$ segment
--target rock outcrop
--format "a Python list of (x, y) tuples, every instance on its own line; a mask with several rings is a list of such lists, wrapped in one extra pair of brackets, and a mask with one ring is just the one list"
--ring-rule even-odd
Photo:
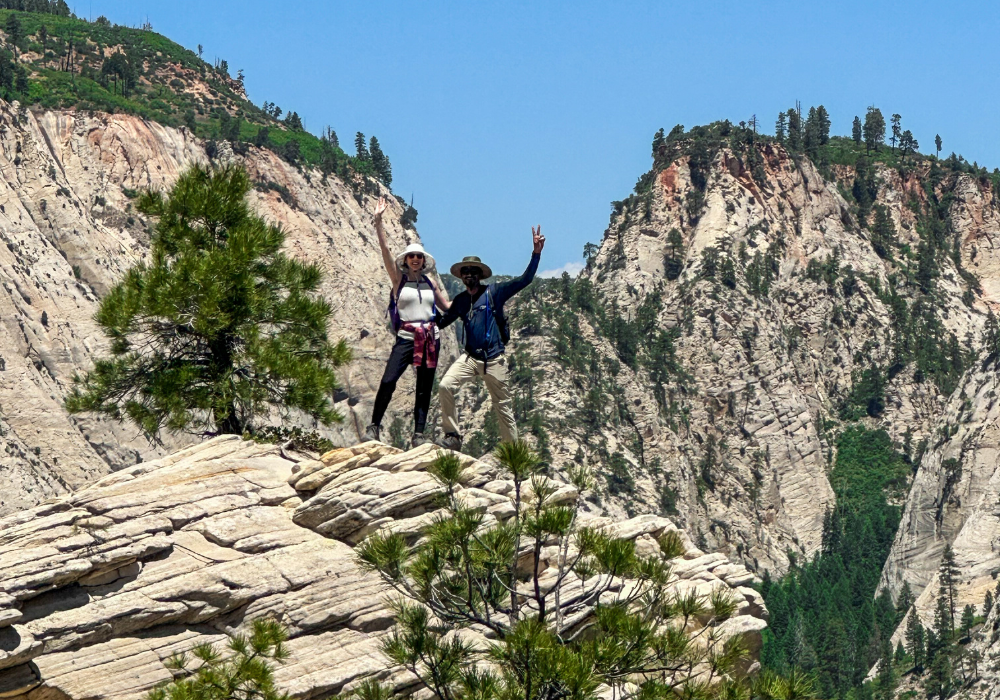
[(956, 685), (961, 689), (957, 696), (969, 700), (998, 700), (1000, 696), (1000, 606), (994, 606), (983, 624), (973, 631), (970, 642), (964, 650), (963, 659), (955, 674)]
[[(437, 454), (428, 446), (404, 453), (376, 442), (330, 452), (319, 460), (229, 436), (217, 438), (107, 476), (90, 487), (0, 519), (0, 696), (27, 700), (135, 698), (172, 677), (163, 661), (202, 642), (217, 643), (262, 615), (277, 618), (290, 630), (289, 660), (276, 671), (279, 684), (297, 698), (324, 698), (374, 676), (404, 688), (414, 680), (389, 664), (379, 651), (379, 641), (393, 623), (380, 579), (357, 568), (352, 547), (378, 528), (389, 528), (416, 541), (435, 513), (440, 486), (424, 469)], [(700, 552), (682, 533), (688, 552), (673, 563), (675, 591), (706, 595), (721, 587), (738, 597), (738, 613), (724, 623), (723, 635), (743, 632), (758, 643), (767, 613), (760, 595), (748, 586), (755, 576), (721, 554)], [(469, 468), (461, 497), (499, 521), (511, 517), (502, 494), (511, 488), (494, 466), (463, 456)], [(676, 527), (666, 517), (642, 516), (621, 522), (593, 518), (591, 524), (655, 549), (655, 537)], [(571, 486), (559, 485), (566, 498), (576, 498)]]

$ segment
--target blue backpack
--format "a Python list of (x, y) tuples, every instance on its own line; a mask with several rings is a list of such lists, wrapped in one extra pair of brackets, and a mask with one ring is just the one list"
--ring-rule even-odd
[[(397, 334), (403, 322), (399, 315), (397, 301), (399, 295), (408, 281), (407, 276), (403, 275), (398, 288), (394, 294), (390, 293), (390, 300), (386, 311), (393, 329)], [(418, 295), (420, 294), (419, 285), (422, 282), (426, 282), (431, 288), (433, 294), (436, 289), (433, 284), (425, 274), (418, 283)], [(437, 316), (436, 299), (432, 295), (432, 319)]]

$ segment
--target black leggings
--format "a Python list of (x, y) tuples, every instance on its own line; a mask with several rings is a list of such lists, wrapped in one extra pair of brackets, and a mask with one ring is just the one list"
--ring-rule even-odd
[[(407, 367), (413, 364), (414, 340), (397, 337), (386, 366), (375, 400), (371, 422), (375, 425), (380, 425), (396, 387), (397, 382)], [(420, 433), (424, 432), (436, 368), (416, 367), (416, 389), (414, 415), (415, 432)]]

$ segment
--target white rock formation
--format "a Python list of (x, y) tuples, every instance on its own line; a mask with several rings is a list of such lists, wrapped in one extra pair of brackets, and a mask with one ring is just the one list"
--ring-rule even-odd
[[(61, 406), (74, 374), (85, 370), (108, 347), (93, 318), (99, 298), (147, 251), (152, 222), (135, 212), (128, 194), (145, 188), (166, 189), (189, 164), (207, 161), (203, 142), (184, 129), (174, 129), (126, 115), (87, 115), (81, 112), (27, 112), (27, 121), (19, 121), (17, 105), (0, 104), (0, 445), (1, 515), (83, 486), (110, 471), (158, 454), (132, 427), (116, 425), (91, 416), (69, 417)], [(392, 338), (384, 316), (389, 290), (371, 220), (372, 197), (359, 197), (338, 178), (295, 169), (271, 152), (251, 147), (242, 161), (260, 188), (252, 194), (257, 210), (286, 229), (288, 253), (320, 264), (326, 274), (322, 291), (335, 310), (330, 337), (347, 339), (356, 359), (340, 375), (343, 390), (337, 399), (347, 421), (326, 434), (343, 444), (353, 443), (364, 428)], [(402, 209), (392, 198), (386, 228), (392, 245), (400, 249), (417, 235), (397, 225)], [(410, 377), (406, 376), (392, 411), (406, 416)], [(166, 436), (168, 447), (184, 444), (184, 437)]]
[[(380, 579), (357, 568), (351, 547), (375, 529), (385, 526), (418, 538), (436, 507), (431, 496), (440, 488), (424, 470), (436, 453), (427, 447), (403, 453), (375, 442), (328, 453), (320, 461), (282, 452), (281, 448), (222, 437), (113, 473), (87, 488), (0, 519), (0, 696), (28, 700), (86, 700), (139, 698), (151, 687), (172, 678), (163, 661), (202, 642), (216, 643), (260, 616), (276, 617), (290, 630), (290, 660), (278, 668), (276, 680), (296, 698), (328, 697), (366, 678), (377, 677), (405, 688), (414, 680), (389, 664), (379, 651), (379, 639), (393, 623)], [(705, 594), (722, 587), (736, 594), (740, 607), (720, 633), (746, 632), (757, 644), (767, 613), (759, 594), (747, 587), (754, 575), (719, 554), (706, 554), (689, 545), (684, 559), (674, 560), (675, 591)], [(467, 486), (459, 493), (501, 520), (511, 515), (496, 507), (509, 487), (490, 465), (463, 457), (469, 465)], [(676, 527), (666, 518), (644, 516), (621, 522), (594, 520), (617, 536), (635, 539), (640, 547), (656, 546), (653, 537)]]
[[(530, 350), (534, 379), (530, 394), (548, 420), (554, 465), (567, 465), (580, 458), (605, 468), (606, 454), (620, 453), (636, 481), (634, 494), (602, 493), (602, 509), (620, 517), (636, 510), (675, 506), (677, 521), (698, 539), (759, 571), (784, 572), (789, 550), (803, 558), (819, 548), (823, 515), (834, 501), (827, 475), (834, 459), (837, 411), (854, 384), (853, 375), (874, 365), (889, 368), (893, 359), (892, 312), (880, 296), (891, 275), (905, 275), (899, 263), (879, 258), (856, 219), (854, 202), (844, 197), (854, 178), (853, 168), (836, 167), (836, 180), (826, 180), (811, 162), (770, 143), (757, 148), (763, 165), (755, 178), (747, 161), (724, 146), (711, 164), (701, 215), (693, 219), (686, 203), (694, 194), (687, 156), (659, 171), (649, 193), (627, 199), (612, 218), (591, 269), (582, 274), (629, 319), (650, 296), (661, 301), (657, 327), (678, 330), (675, 356), (690, 378), (683, 384), (674, 377), (667, 383), (667, 408), (659, 407), (648, 371), (625, 366), (606, 335), (583, 320), (573, 342), (593, 344), (596, 361), (581, 375), (556, 360), (551, 328), (543, 322), (540, 335), (515, 334), (518, 343)], [(978, 347), (988, 308), (997, 305), (1000, 221), (992, 190), (966, 174), (946, 173), (938, 184), (937, 195), (953, 192), (951, 215), (965, 267), (979, 275), (983, 291), (970, 309), (961, 299), (967, 288), (951, 258), (942, 260), (938, 285), (943, 325), (965, 346)], [(947, 401), (960, 406), (960, 398), (941, 395), (931, 380), (917, 381), (912, 362), (887, 383), (885, 414), (867, 424), (883, 428), (915, 457), (921, 440), (933, 445), (949, 419), (941, 417)], [(887, 206), (902, 244), (918, 249), (917, 219), (908, 204), (911, 199), (927, 202), (925, 165), (902, 178), (897, 171), (879, 167), (879, 203)], [(702, 252), (711, 245), (736, 261), (735, 287), (701, 278)], [(772, 250), (775, 274), (767, 294), (753, 294), (746, 271), (758, 253), (764, 259)], [(580, 415), (587, 391), (596, 383), (603, 383), (602, 426), (589, 433)], [(664, 261), (672, 228), (682, 234), (684, 269), (676, 282), (664, 278)], [(486, 408), (482, 395), (470, 391), (463, 406), (466, 437), (481, 426)], [(836, 255), (838, 271), (834, 284), (806, 276), (809, 263), (825, 263)], [(525, 316), (538, 306), (522, 294), (511, 316)], [(847, 290), (842, 282), (849, 266), (857, 283)], [(978, 430), (975, 420), (987, 420), (984, 406), (965, 430)], [(912, 288), (899, 292), (913, 303)]]

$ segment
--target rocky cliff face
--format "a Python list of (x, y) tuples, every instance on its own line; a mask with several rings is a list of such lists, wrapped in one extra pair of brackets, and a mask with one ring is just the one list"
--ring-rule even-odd
[[(665, 362), (628, 362), (627, 346), (606, 320), (579, 311), (579, 328), (567, 333), (554, 306), (580, 304), (554, 286), (520, 301), (514, 313), (519, 344), (529, 350), (531, 401), (553, 417), (546, 430), (556, 464), (587, 460), (607, 466), (610, 454), (634, 480), (634, 487), (609, 482), (601, 503), (608, 513), (623, 514), (647, 507), (672, 512), (703, 545), (720, 549), (756, 570), (784, 571), (790, 554), (807, 557), (819, 548), (824, 514), (835, 500), (828, 478), (843, 410), (863, 372), (878, 367), (884, 380), (884, 410), (871, 417), (859, 406), (859, 418), (886, 431), (921, 466), (885, 581), (896, 587), (905, 575), (918, 589), (936, 567), (940, 548), (970, 522), (970, 559), (976, 559), (974, 578), (993, 571), (985, 556), (1000, 530), (974, 513), (988, 508), (994, 414), (990, 372), (958, 378), (980, 342), (988, 311), (998, 300), (996, 240), (1000, 221), (990, 185), (963, 173), (931, 171), (926, 162), (897, 170), (878, 165), (876, 205), (885, 206), (899, 243), (885, 259), (873, 248), (871, 231), (858, 224), (858, 207), (850, 193), (855, 169), (839, 165), (823, 174), (806, 158), (792, 155), (774, 143), (739, 149), (723, 146), (696, 166), (687, 154), (662, 164), (639, 182), (637, 194), (620, 203), (584, 277), (603, 296), (608, 315), (636, 325), (640, 358), (665, 330), (674, 334), (671, 359), (679, 366), (665, 381), (655, 375)], [(935, 220), (947, 229), (955, 254), (939, 255), (932, 291), (914, 283), (920, 245)], [(964, 361), (949, 365), (950, 379), (930, 376), (929, 360), (899, 360), (899, 346), (928, 338)], [(945, 527), (936, 519), (945, 478), (933, 470), (965, 444), (965, 467), (944, 498)], [(468, 434), (484, 423), (480, 397), (468, 397)], [(599, 407), (588, 404), (588, 389), (600, 384), (607, 399)], [(574, 366), (569, 347), (583, 348), (584, 360)], [(599, 414), (599, 429), (588, 426), (588, 412)], [(981, 293), (976, 293), (966, 269), (978, 276)], [(900, 299), (909, 319), (900, 321)], [(959, 430), (941, 444), (940, 434)], [(969, 453), (970, 439), (982, 448)]]
[[(434, 517), (443, 486), (424, 470), (437, 454), (428, 445), (406, 453), (376, 442), (330, 452), (319, 460), (226, 436), (119, 471), (78, 492), (0, 519), (0, 696), (25, 700), (139, 698), (154, 685), (172, 679), (163, 661), (200, 643), (219, 643), (260, 617), (276, 617), (289, 630), (289, 661), (276, 670), (278, 686), (297, 698), (330, 697), (368, 678), (377, 678), (406, 691), (415, 679), (383, 658), (378, 645), (394, 622), (380, 578), (358, 569), (352, 548), (371, 533), (385, 527), (415, 542)], [(738, 600), (738, 611), (714, 631), (722, 641), (739, 632), (758, 648), (767, 613), (759, 594), (747, 587), (755, 577), (743, 567), (730, 564), (724, 555), (702, 553), (682, 533), (687, 552), (673, 561), (672, 587), (677, 595), (706, 595), (721, 589)], [(494, 466), (465, 457), (467, 477), (458, 497), (485, 514), (485, 523), (505, 520), (513, 516), (505, 494), (514, 488)], [(667, 519), (649, 515), (622, 522), (592, 517), (588, 524), (658, 552), (654, 537), (676, 527)], [(576, 498), (572, 485), (559, 484), (562, 497)], [(556, 563), (547, 547), (543, 568)]]
[[(76, 112), (19, 112), (17, 105), (0, 105), (0, 279), (0, 470), (0, 515), (80, 487), (109, 472), (162, 452), (136, 435), (136, 429), (89, 417), (69, 418), (61, 406), (74, 374), (87, 368), (107, 345), (92, 318), (101, 296), (148, 251), (150, 223), (134, 211), (129, 195), (142, 188), (166, 188), (189, 164), (207, 161), (204, 144), (184, 129), (174, 129), (129, 116), (90, 115)], [(270, 151), (251, 148), (241, 160), (258, 184), (254, 203), (265, 216), (285, 227), (289, 253), (320, 263), (327, 274), (322, 291), (336, 310), (330, 336), (348, 340), (356, 358), (341, 376), (343, 391), (337, 397), (346, 421), (326, 434), (343, 444), (353, 443), (366, 423), (391, 337), (383, 316), (389, 290), (370, 216), (371, 197), (357, 197), (351, 187), (338, 179), (294, 168)], [(417, 234), (396, 224), (402, 208), (395, 204), (387, 228), (393, 246), (402, 247)], [(167, 448), (185, 443), (185, 437), (167, 436)], [(234, 157), (225, 143), (218, 158)], [(413, 410), (399, 401), (399, 413)], [(407, 376), (399, 394), (407, 394)]]
[[(931, 582), (945, 542), (953, 543), (967, 572), (967, 596), (972, 602), (997, 571), (994, 457), (994, 370), (969, 359), (980, 344), (987, 313), (1000, 296), (1000, 218), (990, 182), (916, 162), (898, 170), (878, 166), (875, 204), (884, 206), (899, 240), (890, 257), (880, 257), (850, 195), (855, 169), (841, 165), (823, 171), (774, 144), (756, 144), (750, 149), (724, 145), (698, 160), (686, 152), (660, 163), (628, 199), (620, 203), (583, 279), (603, 299), (604, 317), (553, 285), (522, 294), (512, 309), (516, 337), (512, 347), (523, 423), (528, 432), (543, 436), (557, 468), (576, 460), (593, 464), (605, 482), (590, 510), (620, 518), (645, 511), (674, 517), (703, 550), (717, 550), (759, 572), (785, 570), (790, 554), (808, 556), (819, 547), (824, 512), (834, 503), (828, 477), (841, 413), (864, 370), (881, 369), (885, 410), (863, 421), (884, 428), (919, 467), (883, 583), (896, 591), (906, 579), (918, 593)], [(102, 294), (147, 251), (150, 223), (134, 212), (129, 196), (143, 187), (167, 187), (186, 165), (207, 160), (203, 143), (186, 132), (127, 116), (21, 111), (16, 105), (0, 105), (1, 246), (0, 401), (0, 475), (9, 486), (0, 496), (0, 515), (82, 487), (100, 476), (185, 444), (175, 436), (163, 447), (149, 446), (130, 429), (90, 417), (68, 418), (60, 405), (74, 373), (88, 367), (105, 343), (91, 317)], [(296, 169), (269, 152), (251, 148), (240, 158), (259, 185), (254, 202), (265, 215), (285, 226), (290, 253), (320, 262), (328, 274), (323, 291), (337, 311), (330, 335), (347, 339), (355, 354), (337, 398), (347, 420), (326, 434), (340, 444), (353, 444), (363, 429), (391, 339), (383, 317), (388, 288), (370, 221), (370, 200), (336, 178)], [(971, 369), (959, 378), (939, 381), (915, 361), (897, 362), (898, 346), (928, 337), (956, 349)], [(952, 248), (937, 258), (932, 289), (920, 289), (918, 255), (934, 207)], [(462, 394), (465, 436), (487, 431), (485, 391), (473, 387)], [(398, 225), (399, 209), (387, 218), (394, 247), (417, 236)], [(403, 417), (409, 413), (407, 375), (392, 410)], [(650, 362), (635, 360), (664, 338), (670, 347)], [(910, 316), (925, 313), (901, 332), (899, 299)], [(610, 318), (637, 335), (631, 341), (609, 325)], [(445, 363), (456, 348), (447, 335)], [(235, 158), (224, 143), (219, 159)]]

